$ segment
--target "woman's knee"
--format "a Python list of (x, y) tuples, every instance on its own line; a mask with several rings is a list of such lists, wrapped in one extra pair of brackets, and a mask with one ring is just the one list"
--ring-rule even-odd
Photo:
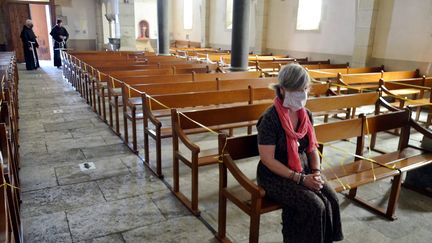
[(305, 207), (304, 210), (309, 211), (314, 214), (320, 214), (324, 212), (325, 212), (326, 208), (325, 204), (321, 198), (317, 195), (314, 193), (310, 194), (312, 195), (308, 195), (308, 198), (307, 196), (304, 203)]

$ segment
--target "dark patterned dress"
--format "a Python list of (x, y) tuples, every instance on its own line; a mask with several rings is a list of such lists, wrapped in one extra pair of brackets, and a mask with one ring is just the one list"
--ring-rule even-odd
[[(295, 242), (314, 243), (339, 241), (343, 239), (338, 200), (336, 194), (333, 189), (324, 184), (323, 189), (319, 192), (314, 192), (302, 185), (298, 185), (293, 181), (289, 179), (281, 177), (271, 171), (260, 161), (257, 170), (257, 174), (258, 184), (264, 188), (268, 198), (283, 205), (282, 214), (283, 229), (282, 230), (284, 242)], [(275, 159), (287, 166), (287, 153), (285, 133), (279, 119), (276, 109), (273, 105), (263, 115), (260, 119), (257, 125), (258, 135), (258, 143), (261, 145), (275, 145)], [(299, 155), (305, 175), (310, 173), (307, 154), (308, 140), (306, 136), (299, 140)], [(311, 113), (308, 111), (309, 118), (312, 120)]]

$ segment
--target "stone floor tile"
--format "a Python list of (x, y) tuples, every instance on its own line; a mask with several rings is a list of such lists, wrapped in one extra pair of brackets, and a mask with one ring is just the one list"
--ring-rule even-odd
[(110, 201), (147, 194), (159, 191), (166, 191), (166, 186), (159, 179), (148, 173), (134, 173), (126, 175), (115, 176), (97, 181), (98, 184), (107, 201)]
[(55, 173), (54, 168), (49, 166), (28, 166), (22, 167), (19, 171), (21, 192), (23, 192), (51, 187), (57, 186), (57, 179)]
[(215, 238), (213, 234), (195, 217), (190, 216), (188, 217), (182, 217), (173, 219), (155, 224), (151, 224), (147, 226), (139, 228), (123, 233), (122, 233), (126, 243), (151, 242), (182, 242), (186, 243), (193, 242), (218, 242)]
[(81, 149), (74, 148), (76, 149), (70, 149), (63, 151), (57, 151), (49, 153), (45, 152), (40, 152), (22, 153), (21, 158), (21, 166), (47, 165), (61, 165), (62, 162), (73, 161), (81, 161), (86, 159)]
[(156, 223), (165, 220), (165, 219), (151, 200), (145, 196), (141, 196), (139, 197), (129, 198), (95, 205), (76, 209), (68, 210), (68, 216), (71, 233), (74, 241), (85, 240), (100, 236), (104, 236), (109, 234), (121, 232), (139, 227)]
[(169, 219), (171, 218), (175, 218), (177, 217), (190, 215), (189, 211), (177, 198), (173, 196), (171, 192), (167, 192), (166, 190), (164, 191), (158, 191), (151, 194), (150, 195), (150, 196), (155, 204), (164, 216), (164, 217)]
[(71, 235), (69, 230), (68, 223), (65, 212), (61, 211), (56, 213), (46, 214), (34, 217), (29, 217), (23, 218), (22, 222), (24, 235), (24, 242), (49, 242), (56, 243), (60, 242), (65, 243), (72, 242)]
[(121, 243), (125, 242), (122, 235), (120, 234), (111, 234), (113, 235), (104, 236), (96, 238), (95, 238), (88, 240), (80, 241), (77, 243)]
[(85, 206), (91, 205), (105, 201), (101, 192), (95, 182), (86, 182), (88, 183), (83, 183), (71, 185), (55, 187), (21, 193), (22, 202), (23, 200), (21, 214), (25, 217), (35, 216), (39, 215), (68, 210), (66, 209), (79, 208)]
[(95, 180), (117, 176), (124, 176), (130, 174), (129, 170), (123, 163), (119, 158), (109, 158), (100, 160), (92, 161), (87, 161), (95, 164), (96, 169), (93, 169), (85, 171), (81, 171), (79, 163), (59, 167), (55, 167), (55, 170), (59, 185), (64, 185)]
[(105, 142), (103, 138), (99, 136), (92, 136), (90, 137), (72, 138), (53, 140), (54, 141), (49, 141), (46, 143), (47, 149), (49, 153), (57, 151), (63, 151), (76, 148), (84, 148), (98, 146), (105, 145)]
[(93, 125), (90, 121), (89, 119), (81, 119), (83, 120), (68, 121), (64, 122), (60, 122), (46, 123), (43, 125), (46, 131), (48, 132), (52, 131), (67, 130), (79, 128), (93, 127)]
[(87, 159), (91, 159), (101, 157), (106, 157), (123, 155), (128, 154), (131, 152), (129, 148), (125, 145), (123, 143), (119, 144), (115, 144), (99, 146), (85, 148), (83, 149), (82, 150), (84, 154)]

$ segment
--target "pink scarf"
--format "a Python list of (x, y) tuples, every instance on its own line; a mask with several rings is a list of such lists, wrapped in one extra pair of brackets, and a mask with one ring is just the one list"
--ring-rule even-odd
[(305, 108), (301, 108), (301, 109), (297, 111), (298, 119), (299, 124), (297, 133), (294, 129), (291, 121), (289, 117), (289, 108), (287, 108), (282, 105), (283, 103), (280, 99), (276, 97), (274, 101), (274, 105), (283, 128), (284, 129), (287, 143), (288, 165), (289, 168), (297, 172), (302, 172), (302, 166), (299, 158), (298, 149), (298, 139), (303, 138), (307, 133), (309, 140), (309, 146), (307, 150), (308, 153), (313, 151), (318, 145), (313, 127), (307, 114)]

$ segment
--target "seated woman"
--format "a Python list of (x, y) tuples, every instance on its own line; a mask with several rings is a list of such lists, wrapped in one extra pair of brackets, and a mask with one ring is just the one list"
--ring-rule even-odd
[(326, 185), (320, 173), (320, 162), (317, 150), (318, 145), (315, 135), (311, 113), (304, 108), (310, 83), (310, 78), (307, 71), (301, 66), (297, 64), (289, 64), (280, 70), (278, 79), (279, 83), (273, 86), (277, 96), (274, 101), (274, 105), (267, 110), (260, 119), (257, 125), (259, 151), (261, 160), (257, 169), (258, 184), (265, 189), (268, 198), (283, 205), (282, 215), (283, 227), (282, 231), (284, 242), (297, 242), (314, 243), (339, 241), (343, 239), (338, 200), (336, 194), (333, 189)]

